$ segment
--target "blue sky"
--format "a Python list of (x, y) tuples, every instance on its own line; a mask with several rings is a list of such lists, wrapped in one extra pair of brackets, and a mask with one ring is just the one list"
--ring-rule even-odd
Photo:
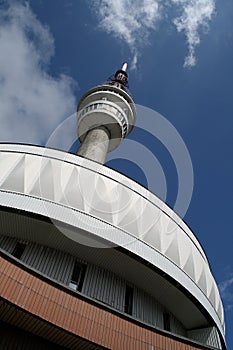
[[(232, 209), (233, 143), (232, 139), (233, 119), (233, 4), (231, 0), (169, 0), (165, 1), (147, 0), (143, 1), (121, 0), (110, 1), (84, 0), (32, 0), (27, 2), (1, 1), (0, 6), (0, 111), (1, 125), (0, 136), (1, 142), (19, 142), (45, 145), (50, 135), (59, 124), (75, 112), (77, 102), (86, 90), (106, 80), (125, 60), (129, 62), (130, 91), (136, 103), (158, 112), (169, 121), (181, 136), (189, 152), (192, 161), (194, 174), (194, 187), (192, 199), (184, 219), (199, 239), (208, 257), (212, 271), (219, 285), (225, 308), (228, 345), (233, 344), (233, 296), (233, 264)], [(128, 138), (151, 151), (162, 167), (167, 183), (167, 203), (173, 207), (179, 189), (178, 178), (174, 161), (164, 145), (154, 135), (148, 132), (148, 119), (140, 112), (136, 126), (145, 124), (145, 130), (136, 127)], [(116, 159), (109, 161), (108, 165), (129, 176), (146, 186), (148, 178), (147, 169), (140, 165), (140, 161), (133, 157), (133, 161)], [(120, 151), (123, 159), (124, 150)]]

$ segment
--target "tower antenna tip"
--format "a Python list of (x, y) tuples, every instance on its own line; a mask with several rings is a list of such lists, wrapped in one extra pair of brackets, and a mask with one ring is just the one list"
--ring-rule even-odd
[(121, 70), (126, 72), (128, 63), (126, 62), (124, 62), (122, 66)]

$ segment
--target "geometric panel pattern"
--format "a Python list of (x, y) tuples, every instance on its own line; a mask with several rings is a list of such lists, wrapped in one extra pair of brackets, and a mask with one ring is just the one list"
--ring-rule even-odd
[(0, 145), (0, 190), (19, 193), (47, 200), (82, 211), (125, 231), (134, 237), (147, 243), (167, 258), (192, 279), (209, 300), (218, 315), (222, 325), (224, 325), (223, 309), (218, 289), (210, 270), (206, 256), (197, 239), (187, 226), (167, 205), (146, 189), (119, 173), (99, 164), (80, 157), (63, 152), (39, 147), (20, 145)]

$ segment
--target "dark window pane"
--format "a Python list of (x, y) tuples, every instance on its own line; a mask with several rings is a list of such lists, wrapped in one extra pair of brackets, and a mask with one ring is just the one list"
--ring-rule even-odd
[(71, 279), (72, 282), (78, 282), (80, 277), (81, 269), (80, 263), (79, 265), (76, 261), (75, 263)]
[(164, 330), (170, 331), (170, 315), (167, 313), (163, 313)]
[(18, 242), (17, 241), (15, 248), (13, 250), (12, 255), (18, 259), (20, 259), (25, 249), (26, 245), (26, 244)]
[(86, 265), (84, 264), (83, 263), (82, 268), (80, 278), (78, 285), (77, 291), (78, 290), (80, 293), (82, 290), (82, 289), (85, 277), (86, 271)]
[(125, 305), (124, 309), (125, 313), (132, 315), (133, 303), (133, 288), (130, 286), (126, 285), (125, 298)]
[(73, 289), (80, 291), (82, 290), (82, 287), (84, 282), (86, 270), (86, 265), (84, 264), (82, 264), (76, 261), (74, 265), (74, 267), (70, 283), (69, 282), (69, 286)]

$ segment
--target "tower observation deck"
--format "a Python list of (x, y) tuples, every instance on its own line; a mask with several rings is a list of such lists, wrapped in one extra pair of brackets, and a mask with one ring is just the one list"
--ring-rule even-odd
[(109, 82), (90, 89), (80, 100), (77, 111), (78, 119), (77, 127), (80, 146), (77, 155), (42, 147), (18, 144), (0, 144), (0, 322), (1, 328), (0, 349), (72, 349), (159, 350), (226, 349), (224, 318), (222, 302), (205, 253), (192, 231), (169, 207), (154, 194), (127, 177), (103, 165), (107, 153), (116, 148), (134, 127), (136, 113), (135, 106), (127, 90), (128, 76), (126, 72), (127, 64), (123, 65)]
[(107, 153), (115, 149), (130, 132), (135, 124), (136, 110), (131, 96), (127, 93), (126, 88), (128, 80), (128, 76), (126, 72), (127, 63), (124, 63), (121, 69), (116, 72), (110, 83), (97, 86), (88, 91), (81, 99), (78, 105), (78, 136), (81, 143), (81, 146), (78, 151), (78, 155), (88, 158), (100, 163), (104, 163)]

